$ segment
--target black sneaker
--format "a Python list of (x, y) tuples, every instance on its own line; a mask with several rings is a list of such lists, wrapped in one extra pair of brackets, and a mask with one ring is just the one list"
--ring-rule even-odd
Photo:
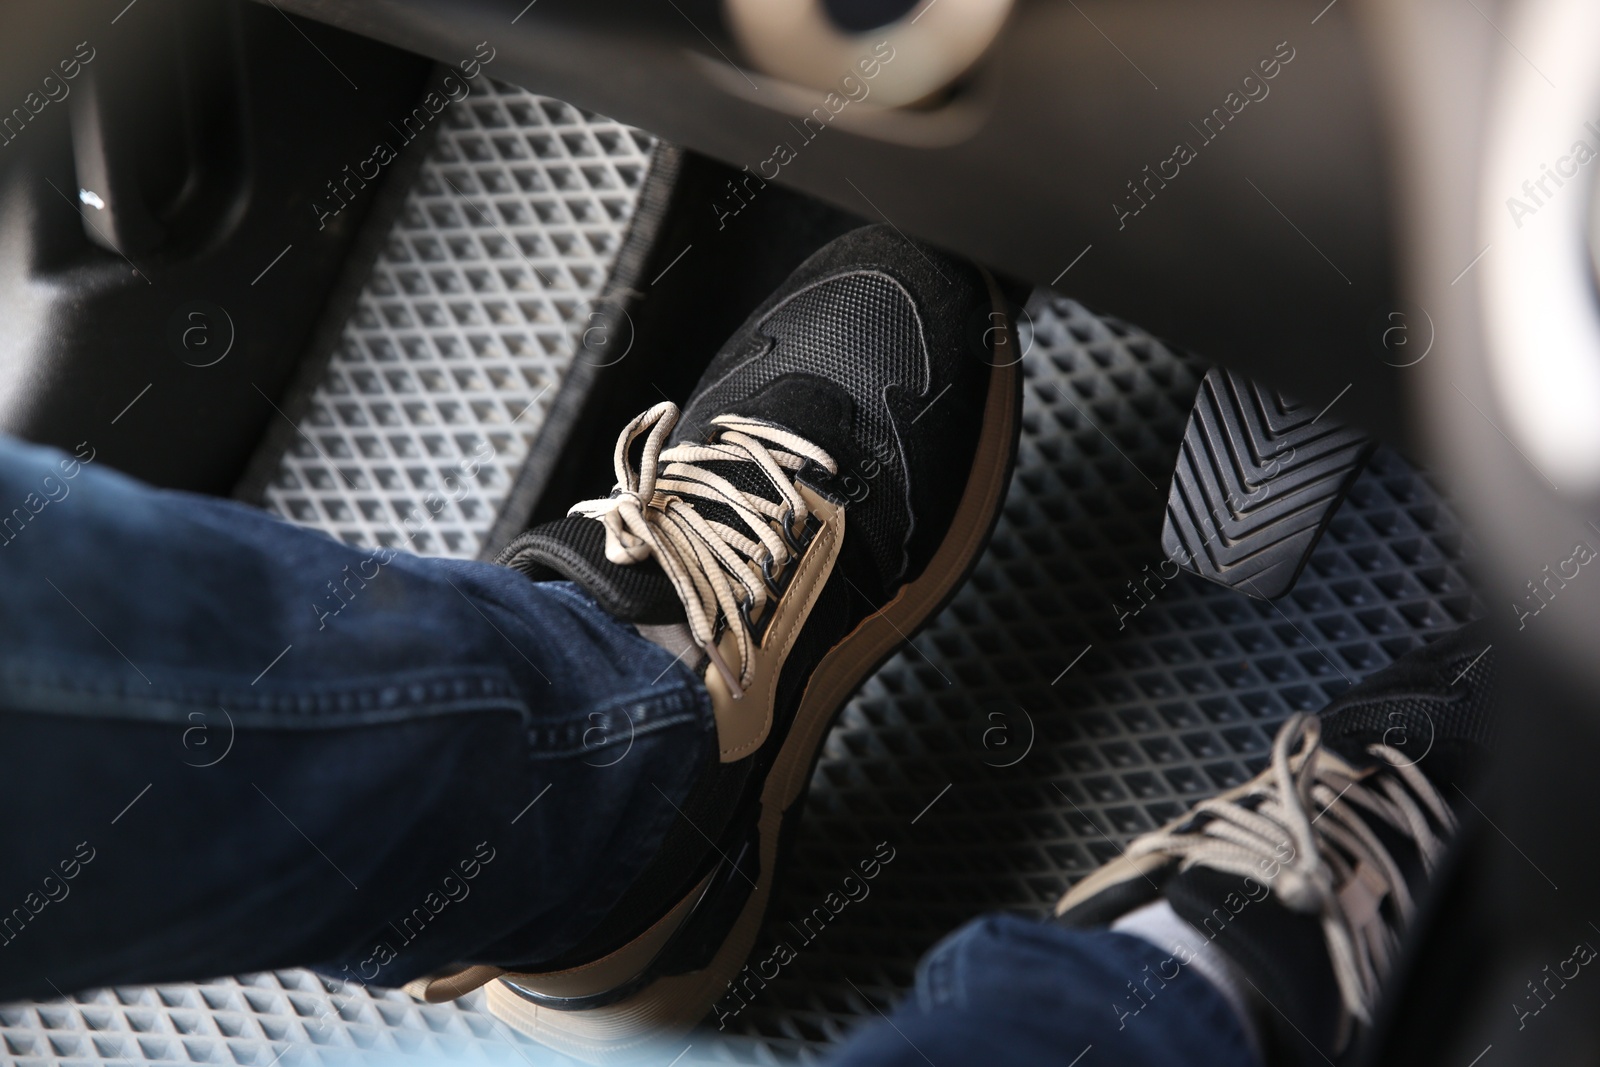
[(1277, 733), (1270, 766), (1250, 781), (1201, 803), (1172, 824), (1133, 840), (1124, 854), (1074, 886), (1057, 905), (1056, 921), (1073, 927), (1102, 926), (1163, 896), (1182, 919), (1217, 946), (1250, 988), (1245, 992), (1269, 1065), (1341, 1063), (1372, 1019), (1381, 990), (1465, 809), (1465, 794), (1492, 743), (1493, 664), (1480, 628), (1472, 625), (1418, 649), (1356, 686), (1317, 716), (1296, 714)]
[[(624, 428), (616, 452), (617, 489), (517, 538), (499, 560), (538, 581), (565, 578), (579, 583), (600, 605), (696, 663), (714, 704), (718, 746), (657, 857), (605, 922), (578, 947), (528, 973), (502, 974), (486, 991), (490, 1012), (538, 1041), (585, 1060), (613, 1058), (695, 1025), (727, 990), (752, 948), (772, 891), (782, 841), (835, 715), (861, 683), (943, 605), (974, 564), (998, 516), (1016, 446), (1021, 378), (1004, 303), (994, 281), (977, 268), (877, 226), (842, 236), (814, 255), (739, 330), (714, 360), (683, 411), (663, 402)], [(478, 968), (415, 986), (428, 1000), (457, 995), (495, 971)]]

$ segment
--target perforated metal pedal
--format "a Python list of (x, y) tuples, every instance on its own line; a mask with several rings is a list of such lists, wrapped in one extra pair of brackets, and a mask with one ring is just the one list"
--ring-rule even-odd
[(1313, 552), (1322, 533), (1376, 445), (1361, 432), (1324, 418), (1324, 414), (1235, 373), (1215, 367), (1206, 374), (1194, 401), (1170, 487), (1161, 544), (1169, 559), (1195, 574), (1261, 600), (1287, 595)]

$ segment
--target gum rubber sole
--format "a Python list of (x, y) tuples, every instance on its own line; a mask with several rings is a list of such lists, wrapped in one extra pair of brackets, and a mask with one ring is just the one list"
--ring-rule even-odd
[[(825, 655), (812, 673), (793, 722), (763, 786), (759, 824), (760, 872), (757, 884), (709, 965), (700, 971), (660, 978), (615, 1004), (582, 1011), (565, 1011), (539, 1006), (495, 980), (486, 988), (486, 1005), (490, 1013), (536, 1041), (568, 1056), (596, 1064), (632, 1062), (656, 1050), (657, 1043), (687, 1031), (706, 1015), (744, 965), (754, 947), (772, 893), (785, 830), (785, 817), (805, 790), (829, 730), (851, 696), (909, 636), (932, 618), (957, 591), (981, 554), (1000, 512), (1014, 459), (1020, 419), (1021, 373), (1019, 359), (992, 368), (978, 444), (963, 494), (947, 535), (923, 572), (877, 612), (865, 619)], [(1009, 318), (996, 348), (1008, 353), (1019, 351)], [(996, 283), (985, 274), (994, 308), (1004, 308)]]

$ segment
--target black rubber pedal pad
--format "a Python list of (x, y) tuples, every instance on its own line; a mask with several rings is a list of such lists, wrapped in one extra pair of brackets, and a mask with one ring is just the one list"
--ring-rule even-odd
[(1259, 599), (1272, 599), (1288, 593), (1376, 444), (1361, 432), (1323, 417), (1323, 413), (1232, 372), (1215, 367), (1205, 375), (1195, 399), (1170, 487), (1161, 541), (1168, 558), (1195, 574)]

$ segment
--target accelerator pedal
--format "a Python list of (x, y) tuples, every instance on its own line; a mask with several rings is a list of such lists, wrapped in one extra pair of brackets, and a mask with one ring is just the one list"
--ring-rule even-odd
[(1376, 445), (1361, 432), (1324, 417), (1326, 413), (1291, 400), (1234, 372), (1215, 367), (1203, 378), (1187, 425), (1170, 488), (1161, 541), (1168, 558), (1195, 574), (1258, 599), (1273, 599), (1289, 593), (1329, 522)]

